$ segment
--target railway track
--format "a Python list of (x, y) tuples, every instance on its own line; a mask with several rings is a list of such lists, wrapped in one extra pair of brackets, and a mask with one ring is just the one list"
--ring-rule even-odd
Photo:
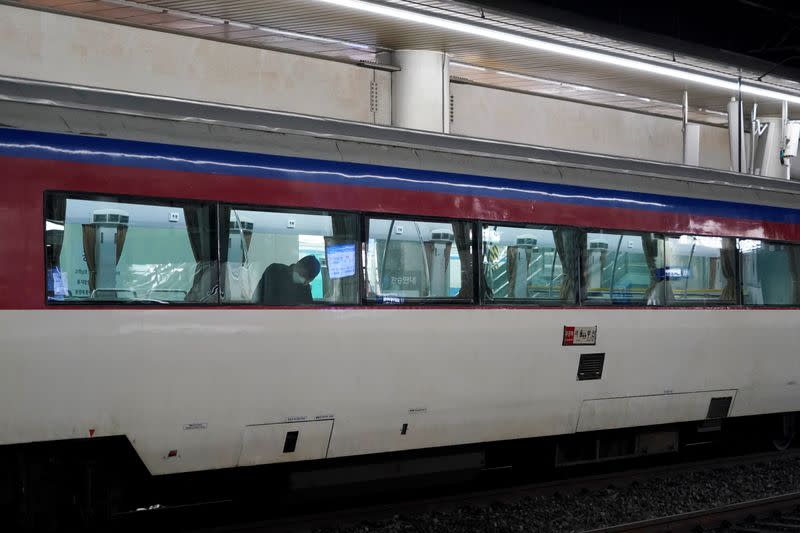
[[(390, 522), (397, 517), (455, 512), (463, 508), (479, 508), (497, 505), (508, 505), (536, 496), (588, 494), (611, 487), (626, 487), (659, 476), (697, 472), (766, 462), (776, 459), (788, 459), (800, 456), (800, 450), (780, 453), (763, 453), (669, 465), (514, 486), (509, 486), (416, 499), (308, 513), (308, 508), (296, 514), (263, 520), (256, 520), (229, 525), (180, 529), (197, 533), (269, 532), (274, 533), (293, 533), (329, 529), (344, 529), (362, 524), (377, 524)], [(794, 493), (761, 500), (734, 504), (713, 510), (701, 511), (592, 530), (592, 532), (610, 531), (694, 531), (704, 524), (738, 523), (750, 516), (763, 516), (773, 510), (788, 510), (800, 504), (800, 493)], [(169, 514), (169, 508), (156, 511)], [(795, 529), (788, 530), (800, 531), (800, 521)], [(742, 529), (741, 531), (758, 531), (758, 529)]]
[(582, 533), (646, 533), (668, 532), (673, 533), (707, 531), (723, 531), (733, 533), (774, 533), (780, 531), (800, 531), (800, 491), (778, 496), (743, 502), (715, 508), (619, 525), (588, 530)]

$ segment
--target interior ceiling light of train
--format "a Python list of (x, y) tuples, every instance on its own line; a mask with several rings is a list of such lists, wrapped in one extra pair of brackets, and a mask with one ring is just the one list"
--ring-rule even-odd
[(746, 110), (757, 101), (760, 114), (781, 114), (781, 100), (788, 100), (791, 112), (800, 108), (800, 83), (736, 66), (714, 63), (669, 51), (635, 45), (526, 18), (517, 17), (447, 0), (387, 0), (379, 3), (362, 0), (285, 0), (269, 2), (258, 0), (20, 0), (15, 3), (104, 20), (255, 46), (373, 65), (379, 53), (404, 49), (444, 50), (449, 54), (451, 80), (461, 83), (472, 83), (680, 119), (683, 115), (683, 92), (688, 91), (688, 121), (710, 124), (727, 125), (727, 105), (731, 98), (740, 95)]

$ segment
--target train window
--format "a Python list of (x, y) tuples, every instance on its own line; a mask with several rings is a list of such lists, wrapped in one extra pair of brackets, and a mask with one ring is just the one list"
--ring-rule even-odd
[(496, 302), (525, 301), (575, 303), (575, 283), (579, 253), (576, 241), (579, 231), (570, 228), (526, 227), (513, 227), (484, 224), (483, 229), (483, 258), (484, 294), (486, 300)]
[(800, 305), (800, 246), (756, 240), (740, 239), (737, 244), (741, 257), (742, 296), (744, 305)]
[(588, 232), (583, 247), (583, 279), (582, 292), (583, 300), (589, 303), (628, 303), (654, 305), (663, 305), (665, 301), (665, 284), (663, 279), (664, 259), (664, 236), (648, 233), (644, 234), (603, 232)]
[(49, 301), (77, 302), (82, 301), (179, 303), (217, 303), (216, 241), (212, 219), (213, 207), (207, 204), (170, 203), (124, 201), (111, 197), (81, 198), (58, 194), (48, 194), (46, 204), (45, 238), (47, 296)]
[(223, 301), (230, 303), (253, 303), (265, 305), (306, 305), (316, 303), (357, 303), (359, 294), (358, 243), (358, 216), (349, 214), (278, 212), (221, 206), (219, 218), (227, 222), (227, 228), (221, 228), (220, 260)]
[(668, 283), (668, 296), (674, 304), (709, 303), (736, 304), (736, 249), (734, 239), (729, 238), (683, 235), (678, 237), (667, 237), (666, 242), (666, 260), (664, 276)]
[(473, 295), (472, 254), (472, 225), (464, 222), (441, 222), (370, 218), (366, 254), (367, 300), (385, 303), (402, 303), (409, 300), (461, 299), (470, 301)]

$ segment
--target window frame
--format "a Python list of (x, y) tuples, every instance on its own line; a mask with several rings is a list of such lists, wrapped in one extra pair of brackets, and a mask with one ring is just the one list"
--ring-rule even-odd
[[(352, 302), (317, 301), (287, 308), (307, 307), (404, 306), (416, 307), (450, 305), (500, 307), (509, 306), (553, 308), (590, 307), (611, 307), (688, 308), (697, 307), (784, 308), (791, 309), (800, 307), (796, 304), (744, 304), (743, 254), (737, 245), (742, 240), (756, 240), (763, 243), (800, 248), (800, 242), (750, 238), (738, 236), (711, 236), (732, 240), (735, 248), (734, 280), (735, 298), (732, 302), (710, 301), (674, 301), (658, 305), (647, 305), (646, 301), (587, 300), (585, 296), (583, 268), (588, 258), (588, 233), (595, 233), (638, 236), (653, 233), (663, 239), (663, 258), (666, 265), (667, 239), (684, 236), (701, 237), (708, 236), (689, 232), (684, 233), (630, 230), (624, 229), (496, 220), (418, 216), (403, 214), (316, 208), (276, 206), (188, 198), (169, 198), (157, 196), (52, 189), (42, 193), (42, 239), (44, 283), (43, 294), (46, 307), (81, 306), (112, 307), (264, 307), (264, 304), (249, 302), (226, 302), (221, 297), (222, 265), (220, 261), (222, 238), (220, 214), (222, 206), (234, 209), (276, 213), (322, 216), (343, 215), (353, 217), (356, 225), (354, 236), (356, 248), (357, 299)], [(73, 300), (51, 299), (48, 295), (48, 274), (47, 233), (47, 217), (52, 197), (62, 197), (65, 201), (76, 200), (182, 208), (196, 206), (208, 206), (210, 214), (211, 261), (216, 265), (217, 288), (214, 301), (166, 301), (146, 299), (117, 300), (84, 298)], [(471, 231), (472, 295), (468, 298), (445, 297), (423, 298), (402, 298), (399, 303), (367, 299), (368, 274), (365, 261), (369, 238), (369, 224), (371, 220), (392, 220), (451, 224), (460, 223)], [(582, 233), (586, 238), (586, 246), (581, 248), (576, 241), (579, 263), (577, 271), (572, 273), (576, 287), (574, 301), (511, 298), (497, 299), (487, 297), (483, 265), (485, 250), (482, 234), (485, 226), (497, 226), (525, 229), (569, 229)]]
[[(769, 244), (794, 247), (800, 251), (800, 242), (782, 241), (744, 237), (734, 237), (736, 243), (737, 255), (738, 294), (738, 305), (747, 308), (756, 308), (795, 309), (800, 308), (800, 303), (786, 304), (770, 304), (766, 303), (762, 304), (748, 303), (744, 303), (744, 297), (743, 254), (739, 248), (739, 241), (744, 240), (753, 240), (758, 241), (764, 244)], [(793, 283), (800, 284), (800, 277)]]
[(65, 202), (71, 199), (87, 201), (125, 203), (156, 206), (183, 208), (189, 206), (205, 205), (210, 207), (210, 249), (213, 256), (209, 260), (216, 264), (217, 288), (215, 292), (215, 301), (166, 301), (151, 299), (139, 299), (119, 300), (86, 298), (74, 300), (58, 300), (49, 298), (47, 285), (48, 267), (48, 260), (47, 253), (43, 254), (43, 262), (44, 280), (43, 291), (45, 306), (61, 307), (65, 306), (136, 307), (144, 306), (149, 307), (216, 307), (220, 306), (219, 283), (220, 278), (219, 265), (218, 207), (219, 202), (213, 201), (189, 199), (155, 197), (109, 193), (95, 193), (82, 191), (60, 190), (45, 190), (43, 194), (42, 215), (42, 238), (43, 250), (47, 245), (47, 222), (48, 202), (51, 197), (60, 195), (64, 197)]
[[(363, 213), (353, 211), (317, 208), (275, 207), (255, 204), (220, 201), (216, 201), (217, 237), (217, 244), (218, 278), (222, 276), (222, 264), (219, 260), (222, 243), (221, 230), (220, 209), (224, 206), (240, 210), (303, 215), (322, 216), (345, 215), (353, 217), (356, 223), (354, 238), (356, 246), (356, 265), (355, 276), (361, 276), (361, 263), (364, 244), (362, 236), (363, 230)], [(349, 307), (361, 305), (363, 280), (357, 279), (358, 291), (355, 301), (347, 302), (313, 301), (309, 304), (275, 306), (261, 303), (244, 301), (225, 301), (220, 293), (219, 302), (219, 307), (250, 307), (254, 308), (273, 307), (288, 308), (333, 307)]]
[[(579, 232), (583, 230), (581, 227), (565, 225), (498, 221), (479, 219), (477, 223), (478, 229), (476, 236), (479, 243), (478, 250), (478, 261), (475, 275), (479, 280), (480, 304), (491, 307), (518, 306), (522, 307), (567, 308), (577, 306), (580, 298), (581, 282), (579, 274), (573, 272), (573, 278), (578, 278), (575, 288), (575, 294), (571, 301), (527, 298), (505, 298), (499, 299), (487, 297), (485, 276), (483, 270), (483, 259), (485, 255), (485, 248), (482, 233), (484, 226), (499, 226), (511, 228), (530, 229), (569, 229)], [(579, 264), (582, 260), (579, 249)], [(574, 242), (574, 248), (579, 248)]]
[(577, 296), (581, 306), (590, 307), (619, 307), (654, 308), (652, 309), (672, 307), (668, 305), (648, 305), (646, 299), (639, 301), (626, 300), (624, 301), (614, 300), (611, 296), (611, 292), (614, 288), (610, 288), (609, 298), (605, 300), (598, 299), (594, 300), (587, 299), (584, 275), (585, 262), (588, 260), (588, 255), (589, 233), (607, 233), (624, 236), (628, 235), (642, 237), (647, 234), (654, 234), (660, 236), (664, 244), (662, 254), (665, 258), (667, 234), (655, 231), (648, 231), (632, 230), (613, 228), (605, 228), (589, 227), (583, 226), (578, 229), (584, 233), (586, 240), (586, 247), (582, 247), (580, 251), (580, 266), (577, 274), (578, 278), (577, 286), (578, 290)]
[[(390, 213), (362, 212), (363, 221), (361, 225), (363, 237), (362, 242), (362, 250), (361, 305), (373, 307), (377, 306), (381, 307), (390, 306), (407, 306), (422, 307), (426, 305), (440, 306), (445, 305), (479, 305), (480, 301), (477, 296), (476, 263), (476, 237), (476, 228), (479, 222), (475, 220), (456, 218), (401, 215)], [(367, 298), (367, 289), (369, 282), (368, 274), (366, 270), (366, 254), (368, 249), (369, 233), (369, 227), (371, 219), (434, 223), (439, 222), (447, 224), (462, 223), (471, 230), (472, 234), (470, 241), (471, 251), (469, 255), (472, 262), (472, 275), (471, 286), (472, 294), (470, 298), (443, 297), (416, 297), (412, 298), (402, 297), (399, 302), (383, 302), (376, 299)]]
[(681, 236), (702, 237), (729, 239), (733, 240), (735, 252), (734, 257), (734, 286), (735, 294), (732, 302), (714, 301), (705, 300), (701, 301), (681, 301), (674, 299), (671, 304), (653, 307), (677, 308), (718, 307), (716, 308), (735, 307), (743, 307), (742, 300), (741, 254), (738, 248), (738, 241), (739, 237), (735, 237), (715, 235), (705, 235), (694, 233), (663, 233), (664, 241), (664, 257), (666, 265), (666, 247), (668, 238), (680, 238)]

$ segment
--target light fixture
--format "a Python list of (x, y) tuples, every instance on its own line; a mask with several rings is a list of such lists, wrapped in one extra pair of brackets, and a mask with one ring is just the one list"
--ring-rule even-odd
[(450, 66), (475, 70), (480, 71), (485, 71), (488, 70), (484, 67), (480, 67), (480, 66), (463, 63), (451, 61)]
[[(670, 102), (661, 101), (643, 97), (636, 97), (623, 93), (615, 93), (602, 89), (586, 86), (576, 85), (574, 84), (530, 76), (513, 72), (497, 70), (492, 72), (499, 75), (527, 80), (539, 83), (543, 83), (584, 92), (596, 91), (601, 93), (612, 94), (619, 97), (632, 98), (645, 102), (654, 102), (660, 106), (670, 106), (682, 108), (682, 104), (678, 104)], [(537, 93), (552, 92), (552, 90), (539, 87), (532, 91)], [(465, 65), (458, 64), (462, 66), (469, 66)]]
[(386, 5), (359, 0), (317, 0), (317, 1), (373, 14), (458, 32), (533, 49), (610, 65), (727, 90), (733, 93), (741, 93), (800, 104), (800, 96), (781, 92), (733, 79), (727, 79), (611, 54), (557, 43), (468, 23)]
[(513, 77), (523, 79), (534, 81), (540, 81), (552, 83), (558, 83), (551, 80), (547, 80), (538, 78), (531, 76), (512, 72), (504, 71), (497, 71), (497, 74), (505, 76)]

